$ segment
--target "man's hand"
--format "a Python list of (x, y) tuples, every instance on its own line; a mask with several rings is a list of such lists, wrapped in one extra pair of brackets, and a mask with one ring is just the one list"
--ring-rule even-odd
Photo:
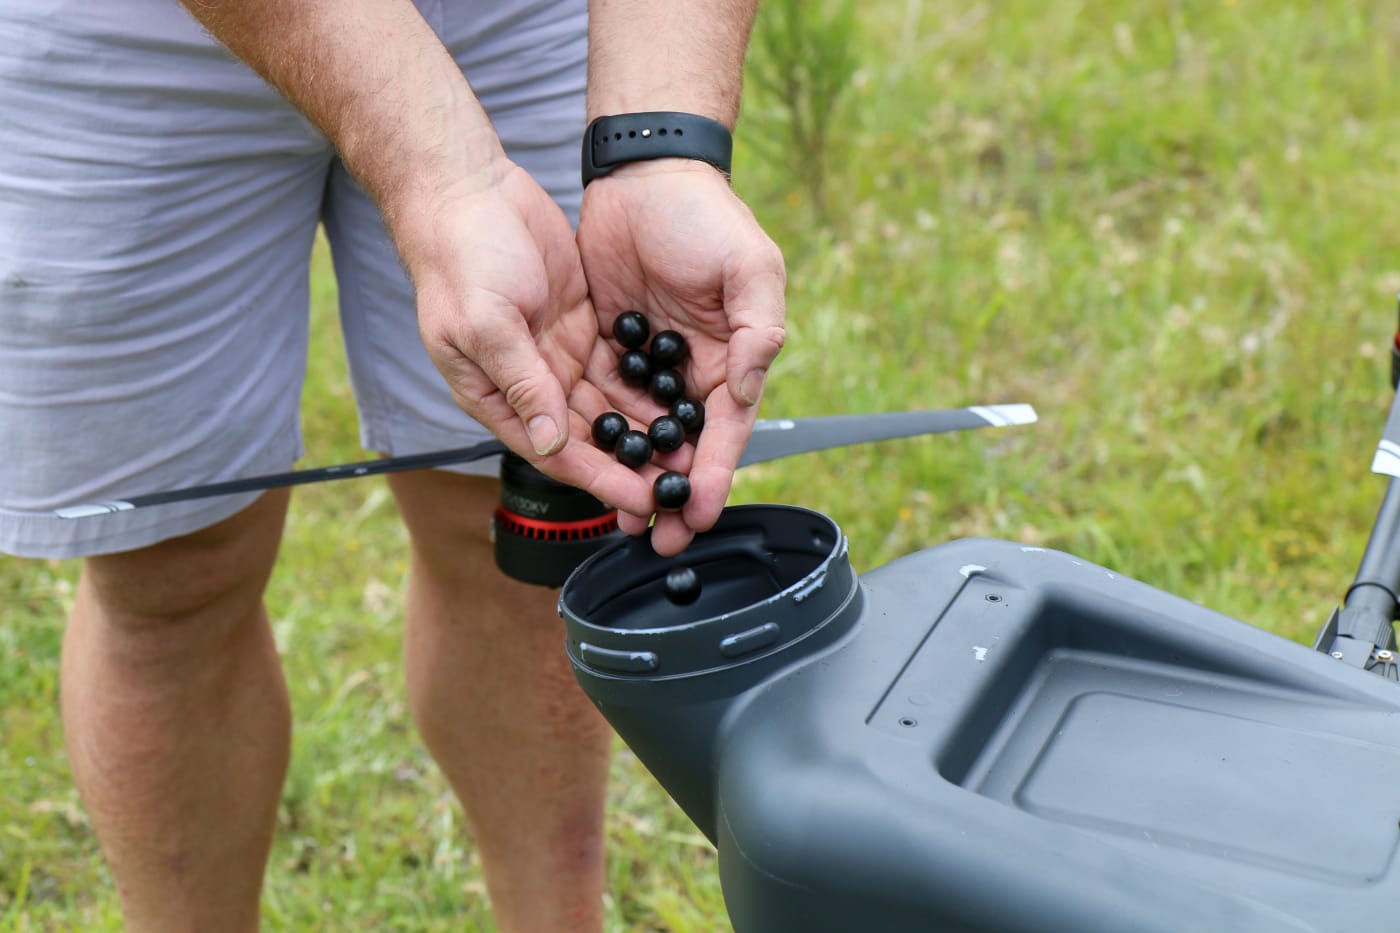
[(334, 3), (279, 0), (181, 0), (201, 23), (305, 113), (336, 145), (345, 163), (377, 201), (418, 293), (420, 332), (460, 405), (514, 449), (546, 473), (630, 512), (645, 513), (652, 508), (649, 483), (589, 443), (589, 424), (577, 412), (607, 407), (589, 378), (607, 376), (608, 347), (600, 341), (572, 232), (562, 212), (527, 174), (508, 160), (489, 120), (457, 65), (410, 0), (340, 0)]
[(448, 383), (458, 404), (507, 444), (547, 474), (581, 488), (626, 511), (647, 515), (652, 509), (650, 483), (590, 442), (590, 419), (595, 413), (626, 401), (606, 399), (598, 386), (615, 379), (615, 356), (601, 339), (572, 230), (562, 211), (526, 172), (503, 159), (498, 170), (478, 175), (461, 189), (438, 198), (431, 212), (399, 219), (413, 231), (400, 236), (401, 249), (417, 289), (420, 332), (430, 355)]
[[(577, 244), (602, 333), (610, 336), (613, 319), (626, 310), (640, 310), (651, 321), (652, 332), (672, 328), (687, 338), (691, 354), (683, 370), (688, 393), (706, 404), (706, 422), (695, 447), (660, 456), (641, 472), (649, 479), (665, 468), (689, 473), (693, 495), (681, 513), (659, 513), (651, 539), (659, 554), (678, 554), (696, 532), (712, 526), (727, 499), (738, 459), (752, 431), (767, 371), (783, 344), (785, 272), (782, 254), (716, 169), (701, 162), (667, 159), (631, 164), (591, 183), (584, 194)], [(614, 407), (644, 426), (664, 410), (641, 390), (624, 386), (616, 376), (618, 347), (609, 348), (611, 375), (596, 372), (594, 382)], [(617, 500), (623, 530), (636, 535), (646, 529), (651, 510), (636, 511)]]

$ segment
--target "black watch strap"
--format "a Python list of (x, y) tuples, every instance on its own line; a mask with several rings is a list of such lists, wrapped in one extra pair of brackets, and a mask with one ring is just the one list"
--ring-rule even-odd
[(713, 165), (726, 175), (730, 176), (733, 142), (729, 131), (722, 123), (694, 114), (675, 112), (641, 112), (599, 117), (589, 124), (582, 141), (582, 181), (584, 185), (624, 164), (653, 159), (677, 157), (701, 160)]

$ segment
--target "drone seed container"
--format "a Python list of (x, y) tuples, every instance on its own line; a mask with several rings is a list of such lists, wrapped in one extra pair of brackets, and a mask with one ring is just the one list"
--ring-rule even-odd
[[(705, 834), (715, 839), (714, 747), (721, 720), (733, 710), (734, 700), (783, 669), (797, 664), (848, 635), (861, 611), (861, 596), (840, 529), (829, 518), (805, 509), (786, 506), (742, 506), (726, 509), (716, 526), (691, 544), (680, 558), (660, 558), (645, 538), (620, 540), (592, 557), (572, 575), (561, 594), (560, 608), (568, 633), (568, 650), (578, 678), (614, 727)], [(663, 590), (668, 569), (683, 563), (698, 574), (701, 590), (697, 600), (681, 607), (667, 599)]]

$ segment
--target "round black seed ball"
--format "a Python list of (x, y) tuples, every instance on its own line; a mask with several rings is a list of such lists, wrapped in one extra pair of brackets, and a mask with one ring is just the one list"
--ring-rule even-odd
[(678, 419), (669, 415), (663, 415), (654, 420), (649, 427), (648, 437), (654, 450), (663, 453), (675, 451), (684, 444), (686, 433), (684, 427)]
[(656, 334), (652, 339), (650, 349), (651, 359), (657, 368), (676, 367), (685, 360), (688, 354), (688, 346), (684, 337), (679, 333), (673, 330), (665, 330)]
[(666, 510), (678, 510), (683, 507), (690, 497), (691, 491), (690, 483), (687, 477), (679, 472), (667, 471), (658, 476), (653, 485), (654, 497), (659, 508)]
[(653, 398), (662, 405), (668, 406), (684, 395), (685, 388), (683, 378), (676, 369), (667, 368), (658, 370), (652, 374), (650, 384), (650, 391)]
[(637, 430), (627, 430), (620, 435), (615, 445), (614, 450), (617, 459), (625, 465), (635, 468), (645, 464), (651, 456), (651, 443), (646, 434)]
[(618, 412), (610, 411), (599, 415), (592, 424), (592, 438), (598, 446), (606, 450), (614, 450), (618, 439), (629, 427), (627, 419)]
[(633, 386), (647, 386), (650, 382), (652, 371), (652, 364), (647, 354), (643, 350), (635, 349), (623, 353), (619, 359), (619, 373), (624, 383)]
[(613, 327), (613, 335), (623, 347), (630, 349), (637, 349), (643, 346), (650, 335), (650, 326), (646, 318), (639, 311), (627, 311), (616, 318)]
[(670, 405), (670, 414), (679, 420), (687, 432), (694, 433), (700, 431), (704, 424), (705, 418), (705, 411), (703, 403), (690, 397), (681, 397)]
[(670, 569), (667, 573), (664, 583), (664, 592), (667, 599), (675, 605), (687, 605), (694, 602), (699, 597), (701, 588), (698, 576), (692, 568), (684, 566), (678, 566)]

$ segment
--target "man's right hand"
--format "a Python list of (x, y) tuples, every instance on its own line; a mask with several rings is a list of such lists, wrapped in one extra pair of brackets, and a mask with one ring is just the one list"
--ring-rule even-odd
[(420, 332), (427, 350), (448, 383), (458, 404), (511, 448), (548, 475), (584, 490), (627, 513), (651, 515), (654, 506), (649, 482), (591, 442), (591, 417), (612, 408), (639, 419), (646, 414), (626, 410), (636, 399), (607, 397), (604, 387), (615, 384), (616, 355), (601, 338), (572, 230), (563, 212), (527, 173), (502, 158), (498, 168), (434, 199), (431, 208), (396, 218), (396, 235), (417, 291)]

